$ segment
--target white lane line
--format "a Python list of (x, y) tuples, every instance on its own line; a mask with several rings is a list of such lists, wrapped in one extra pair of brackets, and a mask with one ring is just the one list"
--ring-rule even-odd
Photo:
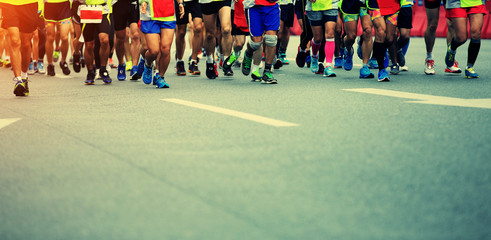
[(170, 98), (160, 100), (164, 101), (169, 102), (186, 106), (201, 109), (230, 116), (260, 123), (276, 127), (289, 127), (300, 126), (297, 124), (283, 121), (264, 117), (258, 115), (241, 112), (214, 106), (197, 103), (180, 99)]
[(364, 93), (380, 95), (394, 97), (399, 98), (412, 99), (416, 101), (408, 101), (406, 102), (413, 103), (440, 105), (448, 106), (469, 107), (478, 108), (491, 109), (491, 98), (473, 99), (464, 99), (460, 98), (446, 97), (430, 95), (413, 93), (398, 91), (387, 90), (383, 89), (367, 88), (361, 88), (357, 89), (344, 89), (342, 90)]
[(5, 119), (0, 119), (0, 129), (1, 129), (21, 119), (22, 118), (9, 118)]

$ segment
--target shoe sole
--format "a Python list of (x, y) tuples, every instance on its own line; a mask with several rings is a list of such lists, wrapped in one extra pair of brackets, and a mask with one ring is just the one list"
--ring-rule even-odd
[(437, 73), (431, 73), (425, 72), (426, 75), (435, 75)]
[(184, 73), (176, 73), (177, 76), (186, 76), (186, 72), (182, 72)]
[(390, 82), (390, 79), (389, 78), (386, 78), (382, 79), (378, 79), (378, 82)]

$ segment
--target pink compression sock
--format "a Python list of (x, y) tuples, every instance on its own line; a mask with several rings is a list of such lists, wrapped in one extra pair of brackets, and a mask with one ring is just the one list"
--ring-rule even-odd
[(332, 64), (333, 59), (334, 55), (335, 46), (335, 42), (334, 38), (330, 38), (326, 39), (325, 49), (326, 63), (327, 66), (331, 66)]

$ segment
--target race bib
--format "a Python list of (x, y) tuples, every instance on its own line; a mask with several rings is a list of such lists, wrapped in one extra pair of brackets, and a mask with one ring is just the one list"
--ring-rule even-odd
[(79, 14), (81, 21), (81, 23), (93, 23), (97, 24), (102, 22), (103, 12), (103, 6), (99, 5), (81, 5), (79, 8)]

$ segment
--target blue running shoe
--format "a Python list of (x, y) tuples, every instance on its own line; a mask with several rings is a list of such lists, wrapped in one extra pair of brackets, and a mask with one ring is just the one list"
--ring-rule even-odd
[(310, 68), (313, 73), (314, 73), (318, 72), (319, 68), (318, 58), (320, 57), (316, 56), (311, 56), (311, 61)]
[(151, 66), (149, 68), (145, 63), (144, 67), (143, 76), (142, 74), (142, 79), (145, 84), (149, 84), (152, 83), (152, 77), (153, 73), (152, 75), (153, 70)]
[(328, 66), (324, 69), (323, 76), (326, 77), (336, 77), (336, 74), (335, 73), (330, 66)]
[(145, 62), (145, 58), (141, 57), (139, 62), (137, 66), (137, 69), (136, 74), (132, 74), (131, 76), (131, 80), (137, 80), (141, 78), (143, 74), (144, 70)]
[(475, 72), (473, 68), (466, 68), (465, 71), (465, 78), (479, 78), (479, 75)]
[(111, 79), (109, 74), (107, 70), (105, 69), (100, 69), (99, 74), (105, 84), (109, 84), (112, 83), (112, 79)]
[(156, 87), (159, 88), (169, 88), (169, 86), (165, 81), (163, 77), (157, 74), (154, 78), (154, 85), (158, 86)]
[(137, 66), (133, 66), (130, 72), (131, 80), (138, 80), (140, 77), (135, 78), (134, 76), (136, 75), (138, 70), (137, 71), (138, 67)]
[(389, 82), (390, 80), (388, 73), (386, 70), (387, 69), (383, 69), (379, 71), (378, 76), (378, 82)]
[[(307, 53), (310, 55), (307, 56), (305, 61), (308, 68), (310, 68), (311, 62), (311, 58), (310, 53)], [(311, 51), (307, 51), (309, 52)]]
[(343, 68), (343, 58), (341, 57), (335, 57), (334, 64), (334, 68)]
[(455, 57), (456, 51), (452, 51), (451, 48), (451, 44), (448, 44), (447, 50), (445, 58), (445, 62), (448, 68), (452, 67), (453, 66), (455, 61)]
[(378, 69), (378, 63), (377, 61), (373, 56), (370, 60), (369, 58), (368, 67), (370, 69)]
[(119, 81), (124, 81), (126, 78), (125, 68), (126, 68), (125, 64), (119, 64), (117, 68), (118, 68), (118, 72), (117, 77)]
[(346, 48), (345, 52), (344, 61), (343, 65), (344, 69), (348, 71), (352, 70), (353, 66), (353, 55), (354, 51), (352, 47), (349, 51)]
[(363, 66), (360, 70), (360, 74), (359, 78), (374, 78), (374, 74), (372, 73), (371, 72), (369, 68), (367, 67), (369, 66)]

